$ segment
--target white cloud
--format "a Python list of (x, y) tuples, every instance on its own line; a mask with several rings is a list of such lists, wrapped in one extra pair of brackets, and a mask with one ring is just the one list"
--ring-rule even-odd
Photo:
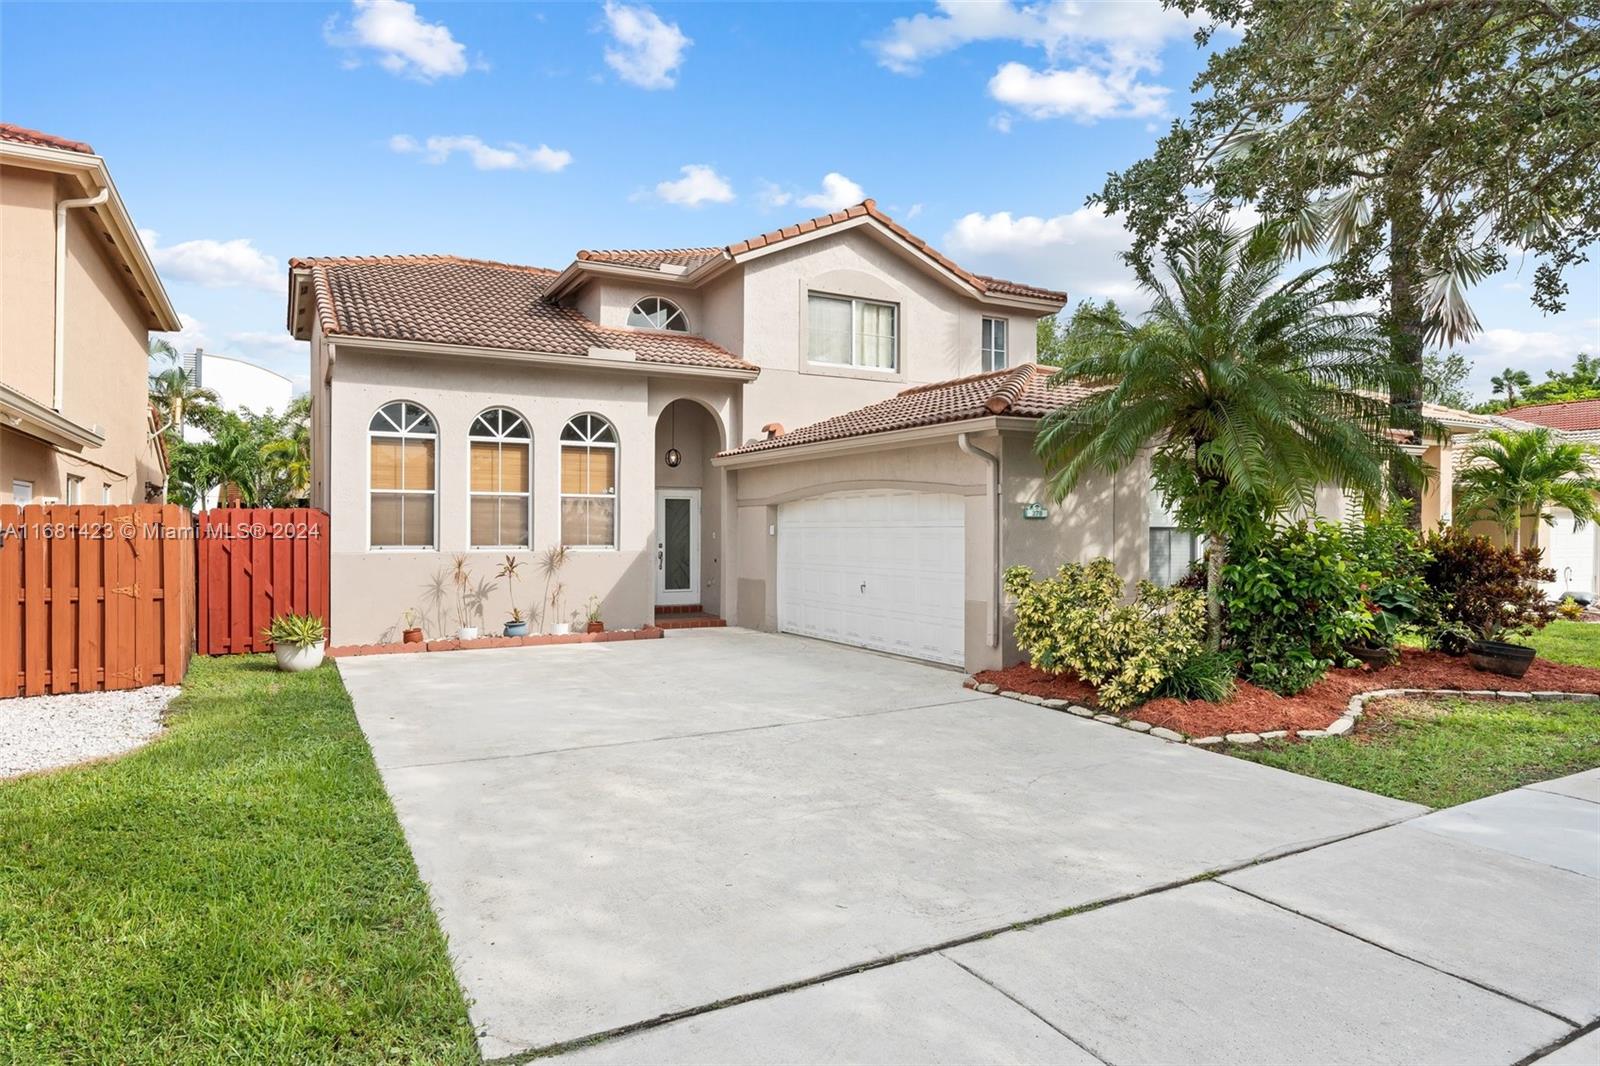
[(324, 26), (324, 36), (328, 43), (340, 47), (376, 51), (378, 65), (391, 73), (424, 82), (431, 82), (441, 77), (455, 77), (466, 73), (469, 67), (465, 48), (442, 23), (431, 23), (419, 17), (414, 5), (403, 0), (352, 0), (351, 17), (347, 26), (334, 17)]
[(694, 42), (681, 31), (677, 24), (665, 22), (647, 6), (632, 6), (607, 0), (604, 13), (614, 44), (605, 50), (605, 62), (626, 82), (648, 90), (673, 88), (686, 48)]
[(286, 279), (279, 266), (277, 259), (262, 252), (247, 237), (228, 240), (196, 239), (165, 247), (159, 246), (159, 234), (153, 230), (142, 228), (139, 232), (153, 263), (164, 279), (193, 282), (209, 288), (246, 287), (277, 293), (284, 290)]
[(683, 177), (675, 181), (662, 181), (655, 186), (656, 195), (665, 202), (690, 207), (696, 207), (704, 203), (726, 203), (736, 198), (730, 183), (715, 171), (713, 167), (703, 164), (689, 164), (680, 168)]
[[(990, 95), (998, 102), (1013, 107), (1028, 117), (1036, 119), (1070, 117), (1084, 123), (1092, 123), (1101, 119), (1155, 116), (1164, 113), (1169, 90), (1163, 86), (1137, 81), (1136, 72), (1127, 69), (1103, 73), (1084, 66), (1036, 71), (1019, 62), (1008, 62), (1001, 66), (988, 85)], [(1007, 121), (1001, 132), (1010, 130)]]
[(476, 170), (537, 170), (547, 172), (559, 172), (569, 165), (573, 158), (570, 152), (552, 148), (542, 143), (536, 149), (510, 140), (497, 147), (488, 144), (475, 135), (431, 136), (422, 144), (409, 134), (396, 134), (389, 139), (389, 146), (392, 151), (403, 154), (423, 153), (426, 162), (437, 165), (445, 162), (455, 153), (467, 154)]
[(904, 211), (903, 218), (908, 221), (915, 218), (921, 214), (924, 208), (923, 204), (919, 202), (911, 205)]
[[(895, 19), (886, 34), (874, 44), (881, 64), (900, 74), (916, 74), (925, 61), (975, 42), (1009, 41), (1043, 50), (1048, 64), (1038, 70), (1014, 61), (1002, 65), (988, 84), (992, 97), (1034, 119), (1072, 117), (1087, 123), (1105, 118), (1146, 117), (1163, 114), (1169, 89), (1146, 79), (1161, 71), (1160, 52), (1171, 41), (1189, 32), (1192, 24), (1182, 13), (1151, 2), (1090, 3), (1085, 0), (1063, 0), (1019, 6), (1009, 2), (972, 3), (941, 0), (936, 12)], [(1010, 116), (999, 116), (993, 123), (1002, 133), (1010, 130)]]
[(793, 194), (774, 182), (763, 181), (757, 198), (763, 207), (771, 208), (782, 207), (791, 203), (794, 198)]
[(801, 197), (798, 202), (803, 206), (826, 212), (837, 211), (862, 201), (866, 197), (862, 186), (838, 172), (830, 172), (823, 177), (821, 191)]
[(1075, 301), (1086, 298), (1114, 298), (1132, 310), (1143, 309), (1135, 277), (1118, 256), (1128, 247), (1128, 236), (1119, 219), (1096, 207), (1082, 207), (1072, 212), (1048, 217), (1029, 215), (1016, 216), (1006, 211), (989, 214), (974, 212), (961, 217), (945, 235), (942, 242), (946, 250), (966, 266), (1018, 280), (1065, 289)]

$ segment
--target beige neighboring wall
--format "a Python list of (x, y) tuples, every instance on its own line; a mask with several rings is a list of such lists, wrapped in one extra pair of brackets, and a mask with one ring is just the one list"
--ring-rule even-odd
[[(104, 436), (104, 444), (77, 452), (10, 430), (0, 430), (0, 501), (10, 502), (15, 478), (33, 482), (33, 500), (65, 499), (69, 475), (83, 478), (83, 503), (101, 503), (109, 486), (112, 503), (143, 503), (147, 484), (162, 484), (164, 477), (159, 450), (150, 438), (146, 382), (149, 309), (128, 286), (126, 269), (94, 209), (68, 211), (64, 330), (64, 387), (59, 412), (69, 420)], [(54, 407), (55, 204), (60, 199), (85, 195), (79, 182), (53, 172), (6, 164), (0, 167), (0, 382), (46, 407)]]

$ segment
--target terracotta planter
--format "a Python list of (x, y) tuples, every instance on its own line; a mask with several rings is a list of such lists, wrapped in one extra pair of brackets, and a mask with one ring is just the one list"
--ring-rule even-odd
[(424, 643), (424, 631), (419, 627), (403, 629), (402, 638), (403, 643), (411, 644), (414, 643)]
[(1536, 655), (1531, 647), (1493, 641), (1482, 641), (1470, 647), (1467, 652), (1469, 663), (1476, 669), (1514, 678), (1522, 678), (1526, 673)]
[(597, 633), (604, 632), (605, 628), (602, 620), (592, 620), (587, 623), (585, 632), (590, 633)]

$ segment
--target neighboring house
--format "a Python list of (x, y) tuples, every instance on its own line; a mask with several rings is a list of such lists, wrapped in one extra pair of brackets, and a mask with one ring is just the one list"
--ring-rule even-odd
[[(183, 354), (180, 362), (193, 384), (209, 389), (217, 395), (219, 408), (235, 413), (250, 412), (256, 414), (283, 414), (293, 399), (293, 383), (289, 378), (244, 360), (220, 355), (197, 348), (192, 352)], [(180, 430), (182, 439), (189, 442), (211, 440), (210, 435), (202, 428), (186, 424)], [(216, 507), (221, 497), (221, 487), (209, 490), (201, 504), (202, 509)]]
[(1565, 439), (1600, 444), (1600, 398), (1570, 402), (1520, 406), (1500, 411), (1499, 416), (1523, 424), (1547, 427), (1559, 431)]
[(0, 124), (0, 503), (139, 503), (159, 498), (165, 477), (165, 456), (147, 398), (148, 332), (178, 330), (180, 323), (103, 161), (88, 145), (11, 125)]

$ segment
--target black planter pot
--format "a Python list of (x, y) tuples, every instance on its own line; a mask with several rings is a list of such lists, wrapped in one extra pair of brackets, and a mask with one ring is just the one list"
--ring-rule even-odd
[(1379, 669), (1392, 663), (1396, 658), (1396, 652), (1389, 648), (1370, 648), (1358, 645), (1347, 647), (1346, 651), (1352, 656), (1372, 669)]
[(1530, 647), (1494, 641), (1481, 641), (1468, 648), (1468, 662), (1476, 669), (1516, 678), (1524, 677), (1535, 656), (1534, 650)]

